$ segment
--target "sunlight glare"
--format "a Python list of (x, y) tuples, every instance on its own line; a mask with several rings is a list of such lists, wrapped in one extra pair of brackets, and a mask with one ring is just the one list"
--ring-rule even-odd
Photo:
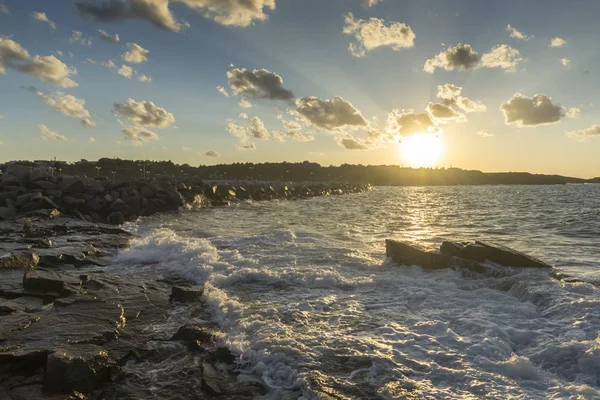
[(403, 162), (411, 167), (424, 167), (433, 166), (440, 158), (442, 151), (442, 146), (441, 139), (435, 134), (418, 134), (412, 136), (406, 137), (402, 139), (400, 144)]

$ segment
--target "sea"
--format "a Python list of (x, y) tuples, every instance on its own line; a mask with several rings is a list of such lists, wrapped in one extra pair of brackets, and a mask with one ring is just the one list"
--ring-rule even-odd
[[(365, 193), (292, 201), (244, 202), (227, 207), (191, 209), (148, 217), (127, 226), (137, 237), (109, 266), (112, 271), (150, 280), (173, 276), (204, 285), (203, 307), (210, 309), (210, 319), (223, 333), (219, 340), (237, 357), (238, 380), (262, 383), (268, 389), (264, 399), (600, 399), (600, 185), (520, 186), (377, 187)], [(388, 237), (437, 249), (443, 240), (481, 240), (511, 247), (554, 265), (555, 271), (504, 267), (501, 274), (476, 274), (450, 269), (427, 271), (417, 266), (392, 264), (385, 256), (385, 241)], [(175, 312), (163, 325), (151, 327), (171, 334), (181, 323), (195, 323), (194, 313)], [(170, 367), (149, 371), (157, 394)], [(553, 278), (553, 271), (576, 277), (570, 283)]]

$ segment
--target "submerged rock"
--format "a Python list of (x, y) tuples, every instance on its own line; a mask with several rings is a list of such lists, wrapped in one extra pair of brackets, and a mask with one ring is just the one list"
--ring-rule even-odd
[(387, 257), (391, 257), (392, 261), (399, 264), (408, 265), (418, 265), (426, 269), (440, 269), (446, 267), (440, 255), (436, 253), (430, 252), (416, 246), (393, 240), (388, 239), (386, 242), (386, 251)]
[(513, 249), (499, 245), (494, 245), (478, 241), (466, 243), (452, 242), (445, 241), (442, 244), (440, 251), (442, 255), (449, 255), (479, 262), (488, 261), (505, 266), (518, 267), (552, 268), (552, 266), (542, 261)]
[(203, 292), (203, 287), (201, 286), (181, 287), (183, 286), (173, 286), (170, 300), (175, 301), (186, 303), (184, 302), (190, 302), (198, 300), (202, 296)]

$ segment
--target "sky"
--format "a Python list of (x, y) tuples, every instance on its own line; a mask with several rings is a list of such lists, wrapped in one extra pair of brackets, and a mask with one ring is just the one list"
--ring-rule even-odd
[(323, 165), (358, 164), (451, 167), (489, 171), (522, 171), (585, 177), (600, 176), (600, 81), (598, 77), (600, 30), (597, 23), (600, 2), (593, 0), (470, 1), (462, 0), (98, 0), (92, 1), (0, 0), (0, 161), (23, 159), (95, 160), (102, 157), (165, 160), (193, 165), (244, 162), (314, 161)]

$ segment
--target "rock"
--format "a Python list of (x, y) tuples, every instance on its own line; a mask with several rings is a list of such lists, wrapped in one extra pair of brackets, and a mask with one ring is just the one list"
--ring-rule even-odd
[(52, 196), (53, 199), (60, 199), (62, 196), (62, 191), (58, 190), (54, 190), (50, 189), (51, 190), (45, 190), (44, 193), (48, 196)]
[(79, 345), (75, 346), (68, 346), (56, 349), (55, 353), (48, 355), (44, 381), (44, 390), (50, 393), (54, 393), (78, 391), (84, 393), (89, 393), (100, 387), (101, 385), (110, 381), (110, 369), (115, 367), (114, 363), (109, 359), (106, 351), (99, 346), (93, 345)]
[(6, 207), (0, 207), (0, 220), (2, 220), (11, 219), (16, 217), (16, 211), (14, 208)]
[(130, 210), (130, 208), (124, 201), (120, 199), (116, 199), (111, 205), (111, 209), (124, 215), (129, 214)]
[[(16, 197), (15, 204), (17, 208), (20, 208), (24, 206), (32, 200), (33, 193), (26, 193)], [(36, 200), (39, 200), (39, 196), (37, 196)]]
[(6, 203), (4, 203), (6, 199), (15, 200), (16, 200), (20, 193), (19, 191), (2, 191), (4, 192), (0, 192), (0, 205)]
[(186, 302), (191, 302), (197, 300), (202, 296), (203, 292), (203, 287), (201, 286), (184, 287), (178, 286), (174, 286), (170, 297), (171, 301), (176, 301), (185, 303)]
[(107, 218), (107, 222), (110, 224), (116, 225), (120, 225), (124, 223), (125, 219), (122, 213), (120, 212), (113, 212), (109, 214)]
[(46, 190), (56, 190), (58, 186), (54, 183), (49, 181), (43, 180), (38, 180), (40, 181), (35, 181), (33, 185), (34, 187)]
[(102, 201), (99, 196), (95, 196), (85, 204), (85, 209), (94, 212), (100, 212), (104, 207), (104, 205)]
[(19, 209), (19, 211), (24, 212), (37, 210), (44, 209), (58, 209), (58, 207), (52, 200), (45, 196), (39, 194), (39, 196), (35, 196), (35, 200), (33, 200), (33, 195), (31, 201)]
[(67, 195), (62, 198), (63, 203), (68, 206), (71, 207), (79, 206), (87, 203), (85, 199), (83, 199)]
[(29, 178), (30, 172), (32, 169), (32, 167), (19, 165), (15, 164), (9, 164), (6, 169), (6, 173), (15, 176), (19, 181), (24, 182)]
[(46, 180), (50, 178), (51, 178), (51, 176), (46, 169), (42, 168), (34, 168), (30, 170), (29, 179), (29, 181), (33, 182), (41, 180)]
[(0, 255), (0, 270), (5, 269), (35, 269), (39, 263), (40, 260), (38, 255), (34, 253), (15, 254), (7, 253), (9, 254)]
[(80, 284), (80, 282), (62, 276), (58, 273), (45, 272), (41, 271), (31, 271), (25, 273), (23, 277), (23, 288), (27, 291), (43, 293), (57, 293), (61, 295), (68, 293), (67, 288), (67, 282), (74, 284)]
[(190, 343), (209, 344), (215, 342), (215, 330), (209, 328), (205, 328), (195, 325), (187, 324), (181, 327), (180, 327), (178, 331), (172, 336), (170, 340), (175, 341), (192, 342)]
[(71, 176), (63, 176), (63, 177), (59, 185), (59, 189), (63, 192), (68, 193), (86, 193), (87, 189), (85, 184), (80, 178)]
[[(518, 267), (527, 267), (552, 268), (552, 266), (540, 260), (504, 246), (488, 244), (480, 241), (476, 241), (473, 243), (469, 243), (465, 245), (460, 243), (453, 243), (451, 252), (457, 257), (480, 262), (488, 261), (505, 266)], [(450, 245), (446, 243), (445, 252), (449, 252)], [(460, 251), (456, 252), (459, 247)]]
[(406, 244), (398, 241), (387, 239), (386, 242), (386, 253), (387, 257), (391, 257), (392, 261), (395, 263), (406, 265), (418, 265), (426, 269), (438, 269), (446, 267), (443, 262), (440, 254), (426, 251), (425, 250), (415, 246)]
[(458, 256), (464, 247), (466, 243), (462, 243), (449, 241), (443, 241), (440, 247), (440, 252), (442, 255), (449, 256)]

